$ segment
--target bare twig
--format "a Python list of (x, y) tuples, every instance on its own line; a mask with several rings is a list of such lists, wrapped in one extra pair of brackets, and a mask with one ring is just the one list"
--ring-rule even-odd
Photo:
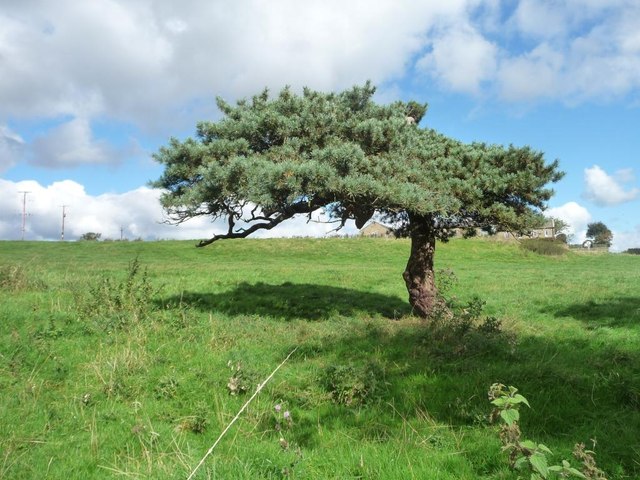
[(190, 474), (186, 480), (191, 480), (197, 471), (202, 465), (206, 459), (213, 451), (217, 445), (230, 428), (235, 423), (246, 408), (275, 374), (287, 361), (297, 349), (299, 347), (295, 347), (287, 356), (272, 372), (261, 384), (259, 384), (254, 393), (238, 412), (229, 424), (225, 428), (217, 439)]

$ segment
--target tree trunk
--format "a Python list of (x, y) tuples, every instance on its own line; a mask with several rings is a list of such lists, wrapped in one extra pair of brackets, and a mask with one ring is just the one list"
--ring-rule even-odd
[(432, 312), (438, 300), (437, 289), (435, 283), (435, 277), (433, 268), (436, 238), (432, 217), (409, 214), (411, 246), (411, 253), (403, 277), (405, 281), (409, 295), (409, 301), (413, 309), (414, 313), (422, 317), (428, 317)]

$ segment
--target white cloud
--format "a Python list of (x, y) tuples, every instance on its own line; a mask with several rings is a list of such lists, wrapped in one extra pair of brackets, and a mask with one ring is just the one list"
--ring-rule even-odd
[(368, 79), (378, 83), (403, 75), (412, 56), (423, 47), (425, 33), (444, 18), (465, 17), (468, 5), (477, 0), (429, 1), (394, 0), (368, 1), (315, 0), (304, 2), (293, 0), (241, 0), (236, 2), (187, 0), (178, 4), (172, 1), (132, 2), (121, 0), (97, 0), (90, 2), (33, 0), (28, 2), (11, 2), (0, 16), (0, 56), (5, 59), (0, 84), (0, 104), (6, 113), (18, 116), (105, 115), (130, 121), (156, 123), (160, 120), (171, 120), (187, 101), (209, 98), (212, 105), (214, 94), (235, 96), (252, 94), (266, 86), (279, 88), (287, 84), (337, 90)]
[(465, 16), (456, 18), (457, 23), (441, 23), (425, 36), (425, 45), (432, 45), (432, 50), (417, 61), (417, 68), (427, 73), (445, 89), (476, 95), (496, 94), (498, 98), (514, 103), (553, 100), (572, 105), (593, 100), (608, 101), (635, 94), (640, 88), (640, 34), (637, 27), (640, 22), (640, 3), (632, 0), (614, 0), (606, 2), (591, 0), (520, 0), (509, 18), (501, 21), (492, 2), (482, 8), (467, 8)]
[[(61, 238), (62, 218), (62, 206), (65, 205), (65, 239), (74, 240), (88, 232), (102, 233), (102, 238), (120, 239), (121, 232), (128, 239), (140, 238), (147, 239), (199, 239), (208, 238), (217, 233), (225, 233), (227, 222), (219, 221), (212, 223), (208, 217), (196, 218), (177, 226), (162, 223), (166, 218), (159, 202), (160, 191), (144, 187), (120, 194), (105, 194), (94, 196), (87, 194), (83, 186), (71, 180), (55, 182), (45, 187), (34, 181), (12, 182), (0, 179), (0, 239), (21, 239), (23, 190), (29, 192), (26, 197), (26, 218), (25, 238), (32, 240), (56, 240)], [(269, 231), (263, 231), (253, 236), (260, 237), (325, 236), (335, 226), (325, 223), (308, 222), (305, 216), (292, 219)], [(350, 223), (340, 234), (355, 233), (355, 227)], [(316, 213), (313, 220), (322, 220), (322, 216)]]
[(543, 97), (555, 97), (562, 93), (564, 88), (560, 75), (564, 61), (563, 55), (547, 44), (541, 44), (531, 51), (521, 56), (503, 59), (497, 73), (498, 85), (501, 97), (511, 102), (526, 102)]
[(434, 77), (446, 88), (454, 91), (473, 94), (479, 94), (482, 83), (493, 78), (496, 67), (497, 46), (483, 37), (480, 33), (468, 25), (464, 25), (454, 30), (448, 30), (433, 40), (431, 51), (420, 59), (417, 63), (417, 69), (430, 74)]
[(637, 225), (634, 230), (628, 231), (613, 231), (613, 238), (612, 242), (611, 251), (618, 252), (622, 252), (628, 249), (633, 248), (640, 248), (640, 225)]
[(14, 132), (8, 127), (5, 125), (0, 125), (0, 174), (15, 164), (21, 156), (25, 148), (25, 143), (21, 136)]
[[(443, 89), (484, 97), (494, 95), (509, 102), (535, 101), (541, 98), (571, 102), (622, 97), (640, 89), (640, 3), (630, 0), (539, 0), (521, 0), (511, 16), (500, 0), (381, 0), (374, 2), (363, 0), (291, 0), (185, 1), (157, 0), (149, 1), (95, 0), (90, 2), (27, 0), (4, 2), (0, 18), (0, 121), (72, 118), (70, 122), (38, 139), (36, 162), (57, 166), (98, 163), (125, 156), (122, 151), (108, 150), (92, 128), (97, 118), (113, 122), (124, 121), (136, 128), (164, 136), (192, 128), (195, 120), (215, 116), (214, 95), (222, 95), (230, 100), (260, 91), (265, 85), (276, 90), (288, 83), (296, 89), (304, 85), (324, 90), (339, 90), (368, 79), (385, 87), (402, 82), (417, 69), (434, 79)], [(3, 169), (29, 155), (20, 151), (0, 160)], [(25, 130), (15, 134), (28, 138)]]
[(592, 217), (588, 210), (584, 207), (575, 202), (569, 202), (557, 207), (550, 208), (545, 211), (545, 216), (561, 219), (568, 224), (567, 234), (573, 236), (572, 242), (580, 243), (585, 239), (586, 235), (587, 225), (591, 222)]
[(57, 168), (74, 166), (82, 164), (102, 164), (118, 161), (118, 156), (106, 141), (96, 140), (93, 136), (89, 121), (85, 118), (75, 118), (52, 129), (35, 139), (32, 145), (32, 164)]
[(297, 89), (305, 85), (324, 90), (339, 90), (369, 79), (379, 85), (402, 78), (410, 67), (412, 59), (425, 45), (427, 32), (442, 22), (457, 23), (478, 0), (425, 1), (395, 0), (366, 1), (316, 0), (301, 2), (297, 0), (240, 0), (235, 2), (188, 0), (179, 3), (169, 0), (144, 1), (96, 0), (91, 2), (31, 0), (4, 4), (0, 16), (0, 57), (3, 63), (0, 78), (0, 121), (6, 118), (34, 120), (68, 118), (75, 119), (38, 140), (34, 160), (48, 166), (65, 166), (105, 162), (113, 154), (100, 143), (91, 127), (97, 118), (115, 122), (123, 121), (141, 130), (164, 136), (192, 128), (196, 120), (216, 116), (215, 95), (231, 99), (256, 93), (265, 87), (279, 89), (288, 84)]
[[(503, 67), (512, 70), (512, 76), (502, 77), (503, 96), (512, 101), (517, 100), (517, 95), (510, 94), (522, 82), (517, 78), (528, 75), (531, 83), (543, 82), (544, 86), (538, 87), (535, 97), (558, 99), (565, 102), (574, 103), (595, 99), (604, 100), (619, 98), (638, 90), (640, 86), (640, 39), (637, 26), (640, 21), (640, 3), (628, 0), (613, 0), (609, 2), (599, 2), (591, 0), (570, 0), (563, 2), (551, 0), (525, 0), (520, 2), (509, 23), (516, 26), (514, 34), (528, 38), (532, 37), (540, 41), (525, 53), (516, 57), (508, 53)], [(544, 44), (549, 51), (553, 51), (561, 61), (547, 63), (548, 55), (544, 55), (536, 61), (527, 63), (518, 59), (534, 57), (536, 53)], [(538, 74), (534, 66), (543, 67)], [(514, 86), (510, 81), (511, 77), (517, 81)]]
[(625, 183), (632, 179), (631, 174), (633, 173), (628, 169), (620, 170), (612, 176), (608, 175), (604, 170), (595, 164), (593, 167), (585, 169), (584, 173), (585, 183), (585, 190), (584, 197), (599, 206), (612, 206), (634, 200), (640, 195), (640, 188), (635, 188), (626, 191), (620, 183)]
[(551, 3), (538, 0), (521, 0), (518, 5), (512, 17), (512, 21), (520, 32), (526, 35), (538, 38), (549, 38), (566, 33), (567, 25), (567, 20), (564, 10)]

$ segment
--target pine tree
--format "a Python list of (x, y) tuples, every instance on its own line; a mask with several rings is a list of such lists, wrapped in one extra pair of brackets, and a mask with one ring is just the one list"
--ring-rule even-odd
[(298, 214), (310, 215), (321, 209), (341, 227), (351, 218), (359, 229), (375, 214), (383, 216), (403, 229), (411, 239), (411, 250), (404, 276), (411, 304), (417, 314), (427, 317), (437, 300), (433, 263), (437, 239), (447, 241), (454, 228), (506, 229), (522, 233), (540, 220), (542, 210), (553, 192), (546, 186), (562, 177), (557, 160), (547, 165), (543, 154), (528, 147), (506, 147), (481, 143), (465, 144), (418, 125), (426, 111), (427, 106), (414, 102), (396, 102), (383, 106), (373, 101), (374, 87), (368, 83), (340, 93), (324, 93), (305, 89), (300, 96), (287, 87), (272, 99), (266, 91), (249, 99), (241, 100), (234, 106), (217, 99), (223, 118), (216, 122), (199, 122), (196, 137), (180, 141), (173, 139), (153, 157), (165, 166), (164, 174), (151, 185), (165, 190), (160, 202), (176, 224), (200, 215), (226, 219), (227, 232), (202, 241), (197, 246), (204, 246), (223, 239), (246, 237), (261, 229), (270, 229)]

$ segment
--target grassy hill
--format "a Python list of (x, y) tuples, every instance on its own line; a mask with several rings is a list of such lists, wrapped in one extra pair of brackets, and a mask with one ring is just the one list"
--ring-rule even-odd
[(191, 242), (0, 242), (0, 479), (185, 478), (257, 387), (296, 346), (296, 352), (253, 401), (194, 478), (405, 479), (515, 479), (498, 436), (498, 427), (489, 423), (488, 387), (495, 382), (517, 386), (533, 407), (521, 410), (522, 437), (546, 444), (554, 453), (552, 460), (570, 459), (574, 443), (596, 441), (596, 459), (611, 478), (640, 478), (640, 256), (568, 254), (559, 258), (538, 256), (509, 245), (480, 240), (456, 240), (438, 246), (436, 261), (450, 295), (463, 305), (478, 297), (487, 304), (475, 323), (441, 318), (431, 324), (411, 316), (401, 275), (410, 249), (406, 240), (353, 239), (278, 239), (225, 242), (197, 250)]

